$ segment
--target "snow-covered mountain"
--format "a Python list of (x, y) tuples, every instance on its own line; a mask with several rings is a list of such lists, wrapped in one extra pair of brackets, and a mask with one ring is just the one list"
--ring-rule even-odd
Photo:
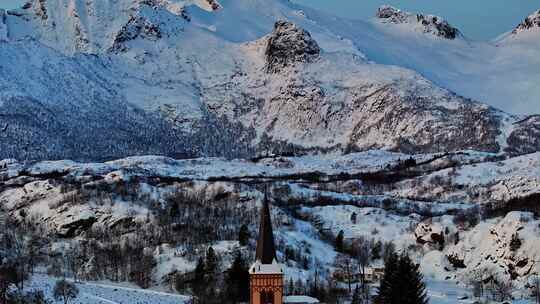
[[(523, 51), (511, 41), (497, 46), (467, 41), (458, 30), (439, 17), (409, 14), (390, 7), (382, 7), (374, 20), (368, 22), (343, 20), (281, 0), (263, 1), (178, 1), (166, 0), (140, 1), (126, 0), (110, 2), (94, 1), (34, 0), (19, 9), (2, 12), (0, 53), (2, 73), (0, 77), (1, 157), (15, 157), (21, 159), (105, 159), (140, 154), (161, 154), (178, 157), (200, 155), (235, 157), (249, 157), (262, 153), (292, 153), (304, 151), (353, 151), (377, 148), (412, 153), (470, 149), (498, 153), (522, 154), (538, 151), (538, 119), (511, 115), (466, 97), (497, 105), (499, 98), (511, 94), (504, 104), (526, 104), (528, 109), (534, 109), (538, 58), (533, 56), (534, 50)], [(489, 60), (510, 49), (519, 56), (498, 62), (470, 65), (474, 59)], [(515, 71), (521, 75), (503, 84), (492, 69), (500, 69), (505, 78)], [(531, 55), (524, 68), (523, 56)]]
[[(219, 256), (223, 272), (239, 250), (251, 259), (254, 242), (240, 247), (237, 231), (243, 223), (255, 232), (258, 206), (263, 197), (262, 183), (271, 198), (279, 258), (283, 258), (287, 278), (303, 280), (320, 275), (323, 281), (333, 275), (337, 253), (328, 241), (343, 230), (346, 242), (360, 237), (382, 242), (393, 241), (399, 250), (407, 250), (421, 266), (431, 294), (435, 290), (429, 281), (447, 283), (465, 294), (465, 283), (479, 280), (512, 278), (520, 296), (528, 295), (527, 281), (537, 270), (539, 220), (530, 211), (537, 213), (540, 193), (540, 74), (538, 13), (532, 15), (514, 30), (491, 42), (474, 42), (441, 17), (404, 11), (388, 6), (381, 7), (370, 21), (343, 20), (284, 0), (33, 0), (16, 10), (0, 11), (0, 160), (0, 179), (0, 222), (14, 222), (47, 239), (46, 255), (51, 261), (79, 242), (90, 244), (79, 272), (87, 280), (112, 279), (106, 271), (96, 271), (103, 247), (133, 242), (155, 261), (146, 286), (179, 291), (174, 280), (187, 280), (201, 254), (212, 244)], [(124, 298), (131, 289), (112, 289), (91, 283), (82, 288), (86, 297), (92, 288), (108, 299)], [(40, 275), (31, 283), (50, 291), (50, 278)], [(457, 303), (458, 294), (435, 297), (434, 303)], [(159, 294), (170, 301), (181, 298)], [(180, 160), (197, 156), (222, 156)], [(380, 256), (371, 264), (382, 265)]]

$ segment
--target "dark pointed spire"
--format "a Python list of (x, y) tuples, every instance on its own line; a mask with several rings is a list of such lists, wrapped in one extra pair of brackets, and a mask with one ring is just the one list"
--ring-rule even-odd
[(260, 261), (263, 264), (271, 264), (275, 258), (277, 260), (272, 226), (268, 201), (266, 193), (265, 194), (261, 214), (259, 232), (259, 236), (257, 244), (256, 253), (256, 260)]

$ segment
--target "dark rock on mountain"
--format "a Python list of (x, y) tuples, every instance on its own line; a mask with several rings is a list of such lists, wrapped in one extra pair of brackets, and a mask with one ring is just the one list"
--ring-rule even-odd
[(439, 18), (439, 17), (430, 15), (426, 16), (419, 14), (417, 17), (418, 22), (424, 26), (427, 32), (434, 32), (437, 36), (452, 40), (453, 39), (457, 38), (460, 33), (458, 29), (452, 26), (445, 20)]
[(35, 7), (35, 14), (40, 17), (44, 20), (47, 20), (48, 18), (48, 14), (46, 6), (46, 0), (37, 0), (34, 5)]
[(378, 9), (376, 16), (380, 19), (384, 19), (392, 23), (405, 23), (408, 21), (410, 14), (409, 14), (391, 6), (383, 6)]
[(206, 0), (211, 7), (213, 11), (220, 9), (221, 7), (221, 5), (215, 0)]
[(513, 33), (516, 34), (519, 32), (529, 30), (533, 28), (540, 28), (540, 9), (529, 16), (513, 30)]
[(126, 42), (141, 37), (153, 41), (160, 39), (162, 36), (161, 31), (158, 25), (153, 23), (147, 19), (141, 16), (131, 16), (131, 17), (127, 24), (119, 31), (114, 40), (113, 45), (110, 50), (116, 52), (125, 52), (127, 49)]
[(266, 55), (267, 63), (266, 70), (270, 73), (278, 73), (284, 68), (299, 63), (308, 63), (317, 59), (320, 53), (320, 49), (315, 40), (311, 37), (310, 33), (292, 23), (285, 21), (279, 21), (275, 23), (274, 29), (269, 38), (266, 48)]
[(456, 38), (460, 35), (460, 31), (456, 28), (450, 25), (447, 21), (442, 18), (437, 16), (420, 14), (414, 15), (410, 13), (402, 11), (392, 6), (382, 6), (378, 11), (376, 15), (377, 17), (387, 23), (401, 24), (405, 23), (416, 24), (420, 26), (424, 33), (431, 33), (439, 37), (452, 40)]

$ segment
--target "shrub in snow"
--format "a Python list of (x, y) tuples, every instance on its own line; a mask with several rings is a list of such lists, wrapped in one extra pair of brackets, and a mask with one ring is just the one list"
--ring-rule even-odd
[(521, 239), (520, 239), (518, 234), (516, 232), (514, 235), (513, 233), (509, 246), (510, 246), (510, 250), (514, 252), (516, 251), (520, 248), (522, 244)]
[(78, 296), (79, 292), (78, 288), (73, 283), (69, 282), (64, 279), (57, 281), (54, 288), (53, 293), (54, 298), (58, 301), (62, 300), (64, 304), (68, 304), (70, 300), (74, 299)]

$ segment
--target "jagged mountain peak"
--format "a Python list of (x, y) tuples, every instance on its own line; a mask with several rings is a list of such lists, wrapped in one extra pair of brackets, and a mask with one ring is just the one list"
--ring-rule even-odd
[(376, 16), (382, 23), (403, 24), (410, 24), (415, 26), (415, 29), (419, 30), (425, 33), (430, 33), (436, 36), (451, 40), (458, 38), (461, 34), (460, 31), (443, 18), (433, 15), (414, 14), (403, 11), (395, 7), (387, 5), (379, 7)]
[(311, 36), (309, 32), (288, 21), (280, 20), (275, 23), (274, 30), (269, 36), (265, 52), (267, 65), (266, 66), (267, 72), (274, 73), (281, 71), (285, 67), (293, 65), (297, 63), (306, 63), (314, 61), (320, 55), (320, 49), (317, 43)]
[(534, 29), (539, 30), (540, 28), (540, 10), (536, 11), (530, 15), (514, 29), (512, 33), (515, 34), (525, 31), (533, 30)]
[(149, 3), (141, 3), (139, 7), (130, 14), (129, 19), (126, 24), (122, 26), (120, 30), (114, 34), (114, 40), (109, 50), (112, 52), (126, 52), (129, 48), (128, 43), (139, 38), (152, 42), (154, 42), (165, 36), (174, 36), (182, 32), (184, 25), (191, 19), (183, 9), (177, 14), (153, 1)]
[(118, 43), (129, 30), (128, 38), (142, 37), (146, 31), (149, 37), (157, 37), (179, 32), (186, 21), (190, 20), (187, 10), (188, 7), (193, 6), (202, 11), (213, 11), (223, 8), (216, 0), (147, 0), (89, 1), (65, 0), (31, 0), (18, 9), (7, 11), (12, 16), (18, 16), (17, 20), (11, 22), (14, 27), (11, 31), (16, 40), (31, 37), (55, 49), (67, 54), (84, 53), (90, 53), (95, 54), (118, 48)]

